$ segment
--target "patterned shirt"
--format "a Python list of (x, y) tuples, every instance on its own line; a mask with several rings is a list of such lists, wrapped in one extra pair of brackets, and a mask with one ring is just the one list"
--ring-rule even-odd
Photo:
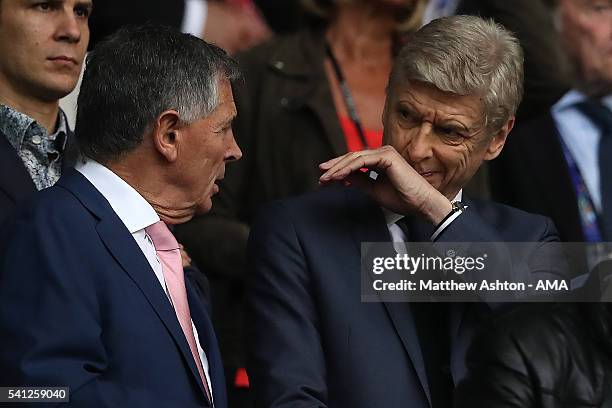
[(7, 106), (0, 104), (0, 133), (4, 134), (10, 144), (14, 147), (25, 166), (38, 190), (49, 187), (56, 183), (61, 174), (62, 158), (66, 144), (68, 127), (66, 117), (63, 111), (59, 111), (56, 127), (57, 131), (49, 136), (47, 130), (30, 117)]

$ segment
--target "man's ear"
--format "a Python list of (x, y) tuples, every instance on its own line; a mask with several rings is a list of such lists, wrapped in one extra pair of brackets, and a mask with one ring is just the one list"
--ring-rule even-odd
[(179, 113), (175, 110), (168, 110), (161, 113), (156, 120), (153, 132), (153, 143), (157, 151), (169, 162), (174, 162), (177, 158), (178, 152), (179, 126), (180, 118)]
[(508, 135), (514, 126), (515, 122), (515, 117), (511, 117), (502, 127), (497, 133), (491, 140), (488, 147), (483, 160), (492, 160), (496, 158), (501, 152), (506, 142)]

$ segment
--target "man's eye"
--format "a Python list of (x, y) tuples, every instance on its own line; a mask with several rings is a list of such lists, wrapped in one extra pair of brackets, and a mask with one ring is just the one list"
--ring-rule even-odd
[(592, 4), (591, 9), (596, 12), (604, 12), (612, 10), (612, 4), (611, 4), (608, 2), (601, 2), (603, 3), (598, 3)]
[(461, 144), (466, 137), (460, 132), (455, 129), (451, 128), (443, 127), (437, 127), (437, 131), (441, 138), (446, 142), (452, 144)]
[(217, 133), (221, 134), (225, 134), (231, 130), (232, 128), (232, 126), (230, 124), (229, 126), (225, 126), (216, 132)]
[(35, 5), (36, 8), (43, 11), (47, 11), (51, 10), (51, 4), (49, 3), (39, 3)]
[(412, 121), (415, 119), (413, 113), (408, 110), (399, 108), (399, 114), (402, 119)]
[(82, 17), (87, 18), (88, 16), (89, 18), (90, 12), (89, 8), (85, 7), (76, 7), (75, 9), (75, 13), (78, 17)]

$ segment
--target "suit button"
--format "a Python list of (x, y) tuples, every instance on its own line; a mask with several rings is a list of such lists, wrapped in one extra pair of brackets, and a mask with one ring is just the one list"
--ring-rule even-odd
[(39, 145), (42, 141), (41, 137), (37, 135), (36, 135), (32, 137), (32, 143), (36, 145)]

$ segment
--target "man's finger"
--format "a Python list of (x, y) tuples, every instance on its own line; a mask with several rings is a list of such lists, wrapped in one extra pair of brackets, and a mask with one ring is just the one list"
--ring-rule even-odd
[(328, 170), (345, 157), (351, 153), (348, 153), (341, 156), (336, 157), (325, 162), (319, 164), (319, 168), (323, 170)]

